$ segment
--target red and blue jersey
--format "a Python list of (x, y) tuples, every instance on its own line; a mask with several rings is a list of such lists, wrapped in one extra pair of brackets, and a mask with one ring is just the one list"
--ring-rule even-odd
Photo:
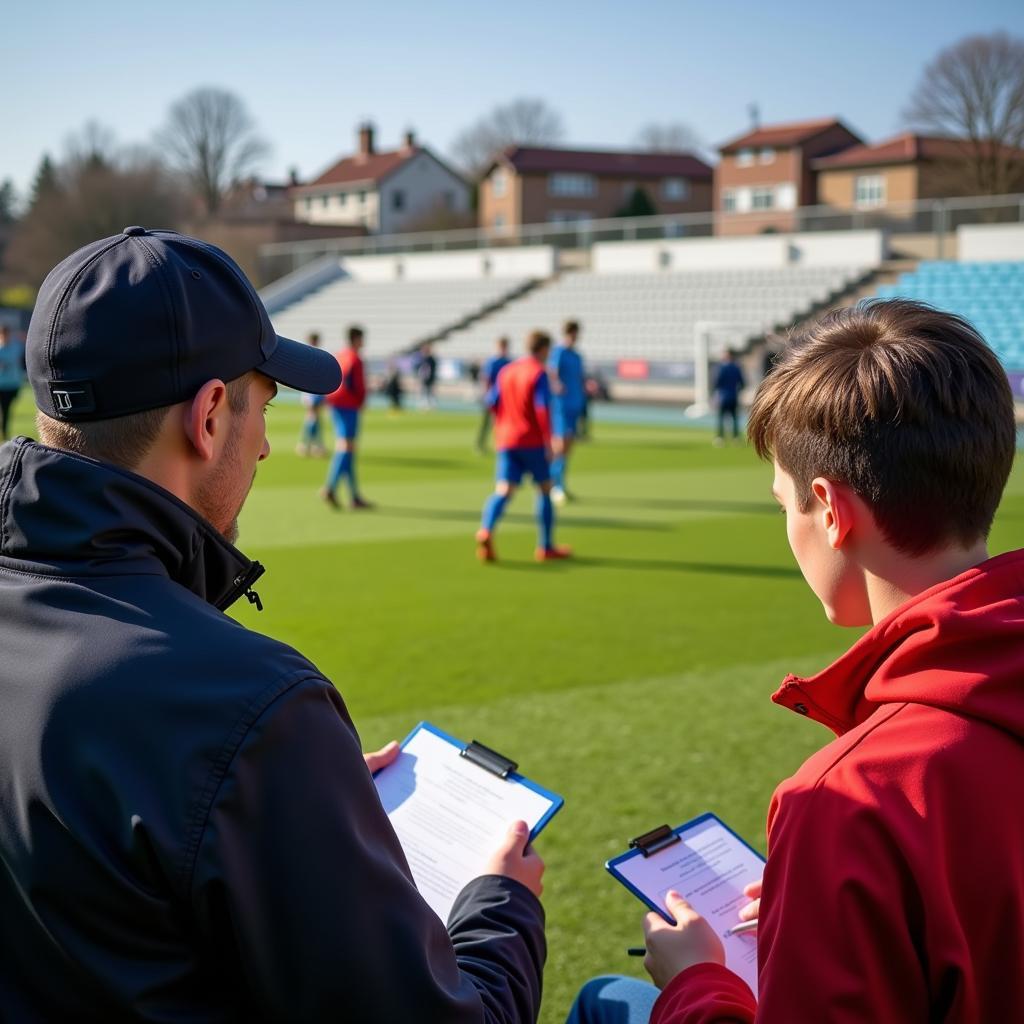
[(336, 357), (341, 367), (343, 377), (341, 386), (327, 397), (326, 401), (332, 406), (339, 409), (358, 410), (362, 408), (366, 397), (365, 377), (363, 363), (355, 348), (348, 347), (338, 353)]
[(550, 390), (548, 377), (543, 364), (530, 355), (510, 363), (499, 372), (494, 386), (489, 393), (488, 400), (495, 416), (495, 437), (498, 450), (517, 448), (543, 448), (550, 442)]

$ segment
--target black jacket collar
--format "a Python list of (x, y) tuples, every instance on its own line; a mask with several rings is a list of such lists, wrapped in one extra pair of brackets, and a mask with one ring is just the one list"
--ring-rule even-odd
[(222, 610), (246, 592), (257, 605), (259, 600), (250, 588), (264, 568), (248, 559), (184, 502), (152, 482), (129, 471), (19, 437), (0, 447), (0, 566), (51, 575), (102, 577), (133, 574), (163, 574)]

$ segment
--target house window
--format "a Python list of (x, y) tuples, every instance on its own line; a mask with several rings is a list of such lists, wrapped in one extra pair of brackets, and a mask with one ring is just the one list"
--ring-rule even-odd
[(864, 208), (884, 205), (886, 201), (886, 184), (884, 175), (862, 175), (855, 178), (854, 196), (855, 206)]
[(493, 224), (495, 228), (503, 228), (506, 222), (504, 214), (498, 214), (494, 217)]
[(683, 201), (687, 199), (689, 190), (687, 180), (680, 178), (667, 178), (662, 181), (661, 190), (662, 198), (671, 201)]
[(365, 204), (367, 196), (367, 192), (365, 190), (359, 192), (358, 195), (359, 202), (362, 204)]
[(753, 165), (754, 161), (754, 149), (747, 147), (738, 150), (736, 160), (737, 166), (744, 167)]
[(491, 183), (492, 195), (496, 198), (500, 198), (505, 196), (507, 188), (507, 172), (502, 168), (497, 168), (491, 176)]
[(304, 201), (306, 211), (309, 212), (312, 210), (313, 202), (313, 197), (307, 196)]
[(592, 175), (576, 173), (555, 173), (548, 176), (548, 194), (552, 196), (565, 197), (590, 197), (596, 193), (596, 180)]
[(759, 162), (762, 164), (769, 164), (774, 162), (776, 153), (773, 147), (764, 147), (760, 149), (759, 158)]
[(755, 210), (763, 210), (772, 209), (775, 204), (775, 198), (774, 189), (768, 185), (761, 187), (756, 187), (751, 190), (751, 208)]
[(328, 208), (330, 201), (330, 195), (323, 195), (321, 198), (321, 206), (324, 208)]
[(735, 212), (737, 208), (737, 195), (735, 190), (731, 189), (724, 189), (722, 195), (722, 207), (724, 212)]
[(392, 194), (392, 210), (399, 211), (404, 209), (405, 201), (404, 191), (400, 190), (395, 190)]
[(338, 201), (340, 206), (345, 207), (347, 200), (347, 193), (338, 193)]

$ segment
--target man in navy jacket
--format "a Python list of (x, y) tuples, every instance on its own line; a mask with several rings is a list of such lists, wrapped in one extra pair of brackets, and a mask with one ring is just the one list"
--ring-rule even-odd
[(135, 227), (80, 249), (51, 272), (40, 292), (28, 338), (28, 363), (44, 445), (20, 438), (0, 448), (0, 1016), (4, 1021), (322, 1021), (525, 1022), (537, 1019), (545, 948), (539, 892), (543, 863), (527, 845), (526, 825), (514, 826), (484, 875), (464, 888), (445, 927), (420, 897), (376, 792), (342, 698), (309, 661), (282, 643), (247, 630), (222, 613), (241, 595), (258, 604), (253, 586), (263, 569), (236, 550), (237, 516), (268, 447), (263, 413), (279, 382), (317, 394), (335, 390), (341, 373), (332, 355), (277, 337), (258, 298), (236, 265), (218, 249), (185, 236)]

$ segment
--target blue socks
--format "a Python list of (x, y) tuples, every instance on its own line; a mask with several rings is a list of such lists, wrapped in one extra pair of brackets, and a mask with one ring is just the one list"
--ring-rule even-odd
[(547, 550), (553, 547), (552, 535), (554, 519), (553, 506), (550, 494), (542, 492), (537, 495), (536, 508), (540, 548)]
[(490, 497), (485, 504), (481, 524), (483, 528), (489, 531), (493, 531), (503, 512), (508, 499), (507, 495), (502, 495), (494, 492)]
[(320, 422), (317, 418), (304, 421), (302, 429), (302, 442), (311, 445), (320, 443)]
[(550, 468), (553, 482), (555, 486), (564, 491), (564, 481), (566, 466), (566, 460), (564, 455), (553, 457)]
[(326, 486), (328, 491), (333, 494), (336, 490), (342, 476), (347, 476), (351, 493), (354, 499), (357, 495), (354, 468), (354, 462), (352, 453), (347, 451), (342, 452), (336, 451), (333, 456), (330, 463)]

